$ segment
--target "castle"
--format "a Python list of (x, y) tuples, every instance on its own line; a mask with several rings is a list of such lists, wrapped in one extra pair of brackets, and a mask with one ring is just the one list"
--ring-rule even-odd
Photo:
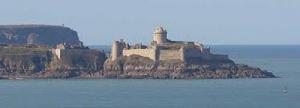
[(75, 50), (80, 51), (87, 50), (88, 52), (89, 48), (84, 46), (82, 42), (79, 42), (75, 44), (62, 43), (57, 45), (53, 48), (52, 49), (52, 53), (57, 56), (58, 59), (61, 59), (62, 53), (72, 50)]
[(153, 35), (153, 39), (150, 45), (149, 46), (141, 45), (143, 44), (138, 44), (130, 45), (122, 40), (118, 41), (114, 41), (112, 45), (111, 58), (112, 61), (116, 60), (119, 57), (125, 56), (138, 55), (143, 57), (147, 57), (155, 61), (175, 60), (179, 60), (185, 62), (191, 62), (209, 60), (228, 60), (228, 56), (226, 55), (219, 55), (213, 54), (210, 52), (210, 48), (206, 48), (203, 44), (195, 42), (181, 41), (173, 41), (168, 39), (167, 36), (167, 30), (166, 30), (162, 27), (158, 27), (154, 30)]

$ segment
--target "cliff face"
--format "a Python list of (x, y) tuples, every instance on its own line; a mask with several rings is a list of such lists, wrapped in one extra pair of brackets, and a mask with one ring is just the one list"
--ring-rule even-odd
[(62, 43), (76, 43), (80, 42), (78, 37), (77, 32), (69, 28), (61, 26), (40, 25), (1, 25), (0, 28), (0, 43), (5, 44), (23, 44), (21, 45), (28, 44), (32, 44), (47, 45), (51, 46)]
[(79, 45), (81, 44), (78, 37), (77, 32), (69, 28), (61, 26), (41, 25), (0, 25), (0, 78), (15, 78), (19, 77), (38, 78), (60, 78), (77, 77), (83, 75), (81, 74), (88, 75), (85, 73), (92, 74), (103, 70), (103, 65), (106, 58), (105, 53), (95, 50), (81, 48), (77, 49), (62, 49), (60, 57), (53, 53), (51, 48), (57, 44), (66, 43), (66, 45)]
[(22, 75), (27, 76), (37, 72), (45, 71), (47, 67), (51, 60), (51, 56), (52, 56), (48, 49), (44, 47), (39, 47), (31, 48), (20, 46), (16, 47), (10, 46), (1, 46), (0, 49), (0, 75), (4, 77), (12, 75), (13, 76), (17, 76)]
[(166, 79), (215, 79), (238, 78), (267, 78), (276, 77), (272, 73), (256, 68), (245, 65), (235, 64), (232, 60), (222, 61), (205, 61), (200, 64), (189, 64), (174, 60), (172, 61), (163, 61), (155, 62), (147, 58), (135, 55), (135, 56), (124, 57), (114, 61), (108, 60), (105, 62), (104, 69), (106, 77), (111, 78), (143, 78)]
[(87, 77), (92, 74), (92, 76), (93, 77), (100, 77), (93, 75), (93, 74), (97, 73), (103, 70), (103, 65), (106, 59), (105, 53), (101, 52), (97, 50), (85, 49), (68, 49), (66, 50), (62, 50), (60, 59), (56, 56), (53, 57), (52, 62), (51, 62), (49, 67), (50, 67), (48, 71), (39, 75), (38, 78), (62, 78), (81, 77)]

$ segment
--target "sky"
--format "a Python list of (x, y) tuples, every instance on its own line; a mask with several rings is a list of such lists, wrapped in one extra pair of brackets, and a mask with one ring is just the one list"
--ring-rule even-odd
[(0, 24), (35, 24), (64, 25), (77, 31), (80, 39), (87, 45), (110, 45), (113, 40), (123, 39), (131, 43), (140, 42), (147, 44), (152, 40), (152, 33), (155, 27), (162, 26), (168, 30), (168, 38), (172, 40), (194, 41), (206, 44), (238, 44), (252, 45), (256, 44), (263, 45), (268, 45), (299, 44), (300, 40), (300, 0), (0, 0), (1, 4), (0, 9), (1, 18), (0, 19)]

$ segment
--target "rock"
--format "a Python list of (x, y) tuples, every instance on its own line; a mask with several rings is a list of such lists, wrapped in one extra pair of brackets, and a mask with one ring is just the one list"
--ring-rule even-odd
[(104, 70), (107, 74), (106, 75), (110, 78), (132, 78), (137, 79), (144, 78), (149, 79), (147, 78), (156, 79), (218, 79), (241, 78), (271, 78), (276, 77), (272, 73), (256, 68), (245, 65), (235, 64), (232, 60), (231, 62), (225, 61), (227, 62), (221, 61), (217, 62), (217, 61), (210, 62), (210, 61), (203, 62), (202, 64), (189, 64), (181, 62), (180, 60), (176, 61), (163, 61), (155, 62), (148, 58), (143, 57), (135, 55), (133, 56), (125, 57), (121, 57), (114, 61), (112, 61), (109, 59), (105, 62), (104, 66)]
[(19, 46), (9, 45), (7, 46), (0, 46), (0, 79), (4, 79), (27, 78), (70, 78), (82, 76), (87, 73), (92, 77), (98, 74), (93, 74), (103, 70), (103, 65), (106, 59), (106, 57), (104, 53), (100, 51), (91, 49), (65, 49), (63, 54), (61, 55), (63, 59), (58, 59), (52, 52), (50, 48), (43, 46), (30, 47), (24, 46)]

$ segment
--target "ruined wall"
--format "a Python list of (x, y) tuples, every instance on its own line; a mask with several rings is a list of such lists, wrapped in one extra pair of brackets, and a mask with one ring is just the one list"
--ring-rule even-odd
[(147, 57), (153, 60), (156, 60), (156, 50), (154, 49), (130, 49), (128, 50), (124, 49), (123, 52), (123, 56), (138, 55), (145, 57)]
[(183, 62), (183, 54), (182, 50), (159, 50), (159, 60), (182, 60)]
[(58, 60), (52, 62), (52, 67), (50, 68), (54, 69), (73, 70), (92, 71), (97, 71), (102, 69), (104, 62), (106, 58), (104, 53), (97, 50), (85, 49), (61, 49), (60, 52), (60, 59), (56, 59)]

